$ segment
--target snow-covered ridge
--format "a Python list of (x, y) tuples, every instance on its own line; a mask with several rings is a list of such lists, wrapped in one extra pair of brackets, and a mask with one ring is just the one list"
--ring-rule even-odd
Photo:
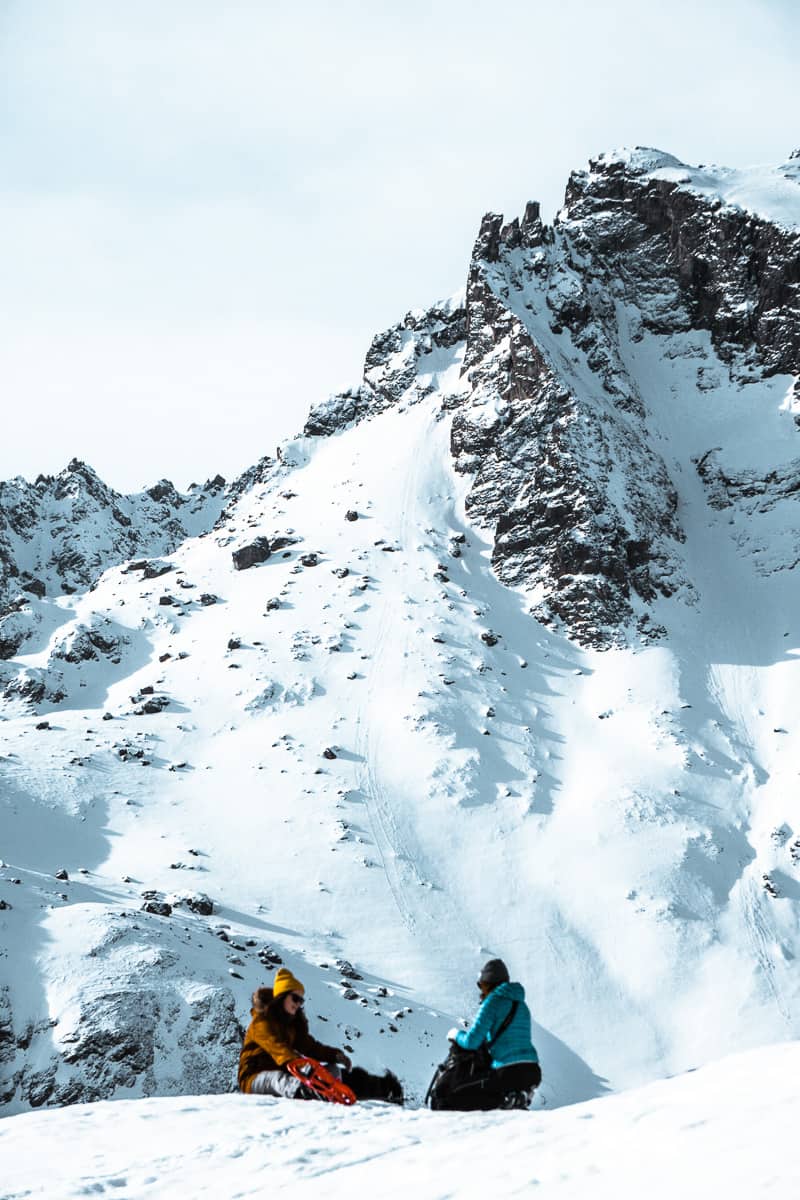
[(670, 155), (654, 149), (637, 147), (629, 149), (622, 148), (599, 156), (598, 165), (622, 164), (627, 171), (677, 185), (681, 189), (692, 191), (713, 203), (743, 210), (771, 223), (790, 229), (800, 228), (800, 152), (796, 152), (784, 163), (777, 165), (760, 165), (735, 169), (722, 166), (691, 166)]
[(39, 476), (33, 484), (21, 478), (0, 482), (0, 659), (9, 659), (36, 630), (49, 623), (52, 598), (71, 595), (91, 587), (108, 567), (136, 557), (152, 557), (171, 552), (186, 536), (197, 536), (213, 527), (226, 501), (225, 480), (219, 476), (183, 495), (166, 479), (141, 492), (127, 497), (106, 486), (88, 465), (74, 458), (58, 476)]

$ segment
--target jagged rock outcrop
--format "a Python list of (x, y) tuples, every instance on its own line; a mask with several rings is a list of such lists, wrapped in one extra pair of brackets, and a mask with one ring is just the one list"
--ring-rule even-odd
[(106, 569), (134, 556), (168, 554), (188, 536), (195, 536), (214, 527), (226, 500), (225, 481), (220, 476), (182, 495), (165, 479), (140, 494), (123, 495), (106, 486), (90, 467), (74, 458), (58, 476), (40, 476), (32, 484), (21, 478), (0, 483), (0, 659), (13, 657), (39, 622), (38, 600), (89, 589)]
[(416, 310), (407, 314), (402, 321), (374, 338), (365, 358), (363, 381), (360, 386), (334, 396), (311, 410), (304, 429), (305, 436), (326, 436), (396, 405), (416, 403), (434, 390), (438, 373), (449, 365), (448, 354), (463, 341), (465, 334), (465, 311), (458, 297), (424, 310)]
[(136, 923), (124, 914), (99, 918), (79, 970), (68, 983), (72, 1002), (62, 1002), (59, 1020), (31, 1021), (13, 1010), (10, 988), (0, 989), (0, 1102), (36, 1106), (88, 1102), (113, 1096), (228, 1092), (235, 1087), (235, 1067), (242, 1035), (233, 995), (227, 987), (187, 978), (179, 958), (175, 932), (163, 929), (159, 918), (141, 914)]
[[(743, 354), (740, 370), (756, 362), (768, 374), (800, 371), (800, 229), (787, 227), (742, 208), (723, 204), (717, 194), (703, 194), (703, 168), (690, 168), (669, 155), (643, 149), (626, 156), (604, 155), (590, 162), (588, 171), (574, 172), (567, 186), (564, 209), (558, 224), (568, 232), (574, 251), (590, 260), (586, 278), (618, 274), (641, 301), (669, 291), (663, 285), (671, 279), (677, 286), (682, 306), (640, 303), (643, 325), (659, 333), (690, 327), (708, 329), (721, 359), (732, 364)], [(783, 171), (787, 179), (800, 179), (800, 173), (788, 163)]]
[[(610, 391), (601, 369), (610, 369), (610, 352), (579, 380), (563, 364), (546, 323), (548, 288), (559, 266), (561, 246), (541, 225), (537, 210), (530, 205), (522, 222), (503, 226), (501, 217), (491, 213), (484, 219), (474, 252), (467, 287), (467, 342), (463, 368), (469, 385), (467, 397), (456, 401), (451, 443), (457, 469), (473, 475), (466, 511), (480, 524), (494, 528), (493, 566), (504, 583), (523, 586), (534, 595), (533, 613), (546, 624), (556, 617), (580, 640), (601, 646), (623, 639), (638, 600), (639, 631), (651, 637), (657, 632), (643, 606), (658, 592), (669, 594), (686, 586), (674, 548), (684, 537), (677, 518), (677, 494), (665, 466), (633, 418), (640, 406), (631, 389)], [(564, 298), (561, 307), (588, 323), (592, 312), (581, 291)]]

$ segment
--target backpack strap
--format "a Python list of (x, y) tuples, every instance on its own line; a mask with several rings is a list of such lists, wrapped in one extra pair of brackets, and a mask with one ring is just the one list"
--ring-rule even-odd
[(497, 1031), (491, 1039), (487, 1040), (484, 1044), (489, 1051), (495, 1043), (507, 1029), (515, 1017), (520, 1001), (514, 1000), (509, 1011)]

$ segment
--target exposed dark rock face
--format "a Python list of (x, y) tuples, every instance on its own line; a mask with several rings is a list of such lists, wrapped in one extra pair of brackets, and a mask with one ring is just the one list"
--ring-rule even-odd
[[(558, 270), (565, 248), (540, 226), (537, 210), (529, 208), (522, 223), (503, 226), (501, 217), (491, 214), (484, 219), (475, 248), (467, 289), (467, 340), (464, 369), (469, 385), (467, 397), (456, 401), (451, 440), (456, 469), (474, 475), (466, 510), (477, 523), (494, 528), (493, 566), (504, 583), (524, 586), (537, 596), (532, 610), (542, 622), (561, 621), (579, 641), (604, 646), (625, 639), (624, 627), (639, 616), (641, 633), (653, 635), (643, 606), (659, 592), (666, 595), (685, 585), (674, 548), (684, 537), (676, 517), (677, 494), (664, 463), (648, 444), (644, 429), (632, 419), (641, 408), (631, 388), (609, 390), (612, 361), (595, 353), (596, 382), (589, 370), (582, 392), (553, 364), (559, 361), (542, 346), (535, 318), (554, 304), (547, 285), (555, 284), (559, 327), (568, 319), (584, 330), (594, 318), (585, 288), (559, 288)], [(539, 313), (530, 312), (519, 299), (541, 287)]]
[(594, 274), (626, 274), (638, 293), (646, 292), (648, 275), (652, 289), (654, 274), (675, 281), (683, 307), (652, 311), (642, 304), (642, 323), (658, 332), (670, 331), (688, 318), (693, 327), (709, 329), (720, 357), (731, 363), (743, 352), (746, 362), (755, 362), (769, 373), (797, 373), (800, 360), (800, 231), (787, 229), (741, 209), (721, 206), (719, 201), (702, 195), (672, 179), (650, 177), (655, 165), (681, 172), (682, 163), (653, 151), (624, 162), (604, 155), (589, 164), (589, 171), (573, 173), (566, 190), (564, 226), (569, 231), (574, 249), (593, 258)]
[[(564, 207), (552, 229), (543, 228), (530, 205), (522, 221), (507, 225), (494, 213), (484, 218), (474, 250), (467, 290), (466, 396), (456, 400), (451, 443), (457, 468), (474, 476), (466, 507), (473, 519), (495, 531), (493, 563), (502, 581), (525, 587), (536, 598), (532, 610), (545, 624), (557, 619), (578, 641), (602, 647), (626, 640), (633, 621), (646, 639), (662, 633), (647, 611), (656, 596), (693, 595), (682, 558), (678, 490), (648, 428), (648, 411), (626, 362), (626, 346), (647, 331), (665, 337), (707, 328), (719, 356), (742, 381), (800, 369), (800, 234), (648, 173), (660, 167), (681, 168), (670, 156), (642, 151), (623, 161), (604, 157), (570, 178)], [(796, 461), (777, 471), (771, 488), (752, 476), (723, 482), (717, 473), (715, 498), (794, 491), (799, 472)], [(622, 324), (618, 306), (625, 305), (632, 330)], [(697, 387), (703, 391), (703, 366), (699, 367)]]
[(706, 485), (709, 506), (721, 510), (737, 504), (747, 507), (748, 511), (770, 511), (781, 499), (790, 498), (800, 499), (800, 458), (763, 473), (752, 470), (733, 473), (720, 464), (718, 450), (712, 449), (697, 462), (697, 470)]
[[(233, 1069), (241, 1039), (232, 994), (226, 989), (211, 989), (188, 1004), (177, 990), (146, 986), (146, 969), (131, 977), (129, 988), (110, 989), (93, 996), (90, 1002), (79, 996), (79, 1014), (69, 1030), (52, 1029), (48, 1023), (33, 1026), (14, 1044), (11, 1008), (0, 1008), (0, 1045), (0, 1098), (36, 1107), (90, 1102), (118, 1095), (156, 1095), (190, 1093), (220, 1093), (234, 1090)], [(158, 954), (155, 971), (162, 975), (169, 967), (169, 954)], [(38, 1056), (25, 1053), (35, 1041), (40, 1048)], [(45, 1042), (55, 1042), (49, 1060), (46, 1056)]]

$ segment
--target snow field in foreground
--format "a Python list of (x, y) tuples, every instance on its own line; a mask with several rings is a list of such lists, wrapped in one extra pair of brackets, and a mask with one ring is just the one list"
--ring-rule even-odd
[(738, 1055), (690, 1073), (615, 1096), (550, 1112), (473, 1114), (437, 1113), (373, 1104), (352, 1109), (236, 1095), (105, 1102), (15, 1116), (0, 1125), (3, 1200), (45, 1196), (50, 1200), (96, 1195), (143, 1198), (168, 1195), (172, 1200), (263, 1196), (290, 1185), (292, 1195), (440, 1198), (483, 1195), (611, 1198), (724, 1197), (728, 1200), (759, 1195), (796, 1195), (800, 1182), (800, 1163), (791, 1153), (800, 1107), (796, 1081), (800, 1067), (800, 1043), (786, 1043)]

